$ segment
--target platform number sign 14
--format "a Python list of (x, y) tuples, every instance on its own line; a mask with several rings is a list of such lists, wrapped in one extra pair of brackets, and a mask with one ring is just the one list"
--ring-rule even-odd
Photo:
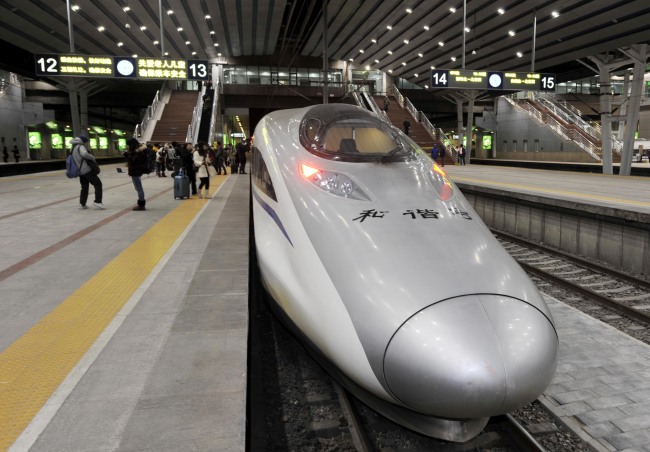
[(431, 81), (431, 86), (434, 88), (449, 87), (449, 70), (432, 70)]

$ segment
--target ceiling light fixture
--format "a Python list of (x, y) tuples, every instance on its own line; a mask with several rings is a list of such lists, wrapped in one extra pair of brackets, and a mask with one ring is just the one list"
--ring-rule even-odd
[(389, 30), (392, 30), (392, 26), (389, 25), (388, 24), (386, 28)]
[(390, 50), (389, 50), (386, 52), (390, 55), (392, 55), (393, 52)]
[(377, 59), (373, 60), (375, 61), (375, 63), (379, 64), (380, 61)]
[(502, 8), (498, 8), (498, 10), (497, 10), (500, 15), (503, 15), (505, 12), (506, 11)]
[(117, 46), (120, 47), (121, 47), (125, 44), (122, 42), (117, 42)]
[(450, 7), (449, 10), (451, 13), (455, 13), (456, 11), (456, 9), (452, 7)]
[(424, 30), (429, 31), (430, 29), (430, 27), (426, 25), (422, 28), (424, 28)]
[(81, 8), (80, 7), (79, 5), (73, 5), (72, 4), (71, 9), (76, 12), (77, 11)]
[(211, 19), (211, 17), (208, 13), (206, 16), (205, 14), (205, 18), (206, 20)]
[(211, 32), (210, 30), (210, 35), (214, 35), (215, 33), (215, 32), (213, 29)]
[(451, 61), (455, 62), (456, 61), (456, 57), (454, 56), (452, 56), (451, 59)]
[(359, 50), (360, 53), (364, 53), (364, 50), (362, 49)]
[(555, 18), (559, 17), (560, 13), (559, 15), (559, 12), (555, 11), (551, 11), (553, 12), (551, 14), (553, 18)]
[(422, 53), (418, 53), (418, 55), (421, 59), (423, 56), (423, 54)]
[(402, 64), (401, 62), (402, 66), (406, 66), (406, 62), (402, 62)]
[(106, 29), (105, 28), (104, 26), (100, 26), (96, 29), (98, 29), (98, 31), (102, 32)]
[(126, 12), (128, 12), (132, 9), (128, 6), (124, 6), (126, 7), (123, 7), (123, 11)]
[(511, 31), (508, 31), (508, 34), (511, 36), (515, 36), (515, 32), (513, 30), (509, 30)]
[(406, 8), (406, 12), (409, 14), (413, 13), (412, 12), (412, 9), (410, 8)]
[(188, 40), (189, 41), (185, 41), (186, 46), (187, 45), (190, 45), (190, 41)]
[(372, 39), (371, 42), (375, 44), (377, 43), (377, 40), (376, 39)]
[(174, 14), (173, 9), (172, 11), (171, 9), (167, 11), (167, 15), (171, 15)]
[(195, 51), (194, 51), (190, 54), (195, 55), (198, 53)]
[(438, 44), (440, 47), (444, 46), (444, 42), (443, 41), (439, 41)]
[(214, 47), (218, 47), (220, 45), (218, 43), (214, 43)]
[(159, 43), (159, 41), (158, 40), (154, 40), (153, 43), (154, 45), (158, 45)]
[(521, 58), (522, 56), (523, 58), (523, 54), (522, 52), (518, 52), (516, 53), (517, 57)]
[(409, 40), (405, 39), (404, 41), (403, 39), (404, 44), (408, 45), (409, 44)]
[(465, 27), (464, 29), (466, 33), (469, 33), (470, 32), (470, 28), (469, 27)]
[(182, 32), (183, 30), (183, 28), (182, 27), (178, 27), (177, 30), (178, 32)]
[(132, 57), (134, 58), (138, 58), (138, 55), (137, 54), (133, 54)]
[(145, 25), (141, 25), (143, 26), (140, 26), (140, 30), (141, 30), (143, 31), (147, 29), (147, 27)]
[(416, 72), (414, 75), (417, 79), (418, 75)]

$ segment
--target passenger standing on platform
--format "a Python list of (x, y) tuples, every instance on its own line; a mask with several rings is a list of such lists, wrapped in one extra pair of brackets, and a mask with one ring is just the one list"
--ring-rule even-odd
[(97, 209), (105, 209), (102, 202), (103, 192), (103, 188), (102, 183), (97, 174), (85, 160), (96, 162), (95, 157), (90, 153), (86, 147), (89, 140), (86, 136), (82, 135), (70, 141), (73, 147), (71, 153), (76, 164), (79, 167), (80, 173), (79, 179), (81, 187), (80, 196), (79, 200), (81, 209), (87, 209), (87, 201), (89, 193), (89, 185), (92, 184), (95, 191), (95, 198), (93, 204)]
[(465, 159), (466, 151), (464, 145), (461, 144), (461, 145), (458, 152), (459, 160), (459, 164), (461, 165), (465, 165)]
[(6, 146), (3, 146), (3, 159), (4, 163), (8, 163), (8, 156), (9, 158), (8, 150)]
[(13, 149), (13, 153), (15, 160), (16, 163), (19, 163), (20, 156), (20, 152), (17, 146), (18, 145), (14, 145)]
[(146, 203), (144, 190), (142, 185), (141, 176), (146, 172), (147, 166), (147, 158), (145, 152), (147, 148), (145, 144), (140, 144), (136, 138), (132, 138), (127, 141), (128, 150), (123, 154), (127, 158), (128, 174), (131, 178), (138, 196), (137, 205), (131, 210), (136, 211), (144, 211)]
[(444, 143), (442, 143), (439, 151), (440, 161), (441, 166), (444, 167), (444, 163), (446, 151), (446, 147), (445, 147)]
[(165, 173), (167, 162), (168, 155), (166, 147), (163, 146), (158, 149), (156, 153), (156, 173), (158, 177), (166, 177)]
[(390, 104), (389, 98), (386, 96), (385, 95), (383, 99), (384, 105), (383, 109), (385, 113), (388, 113), (389, 108)]
[(437, 143), (434, 143), (434, 144), (431, 151), (431, 157), (433, 161), (437, 163), (438, 155), (439, 153)]
[(194, 149), (190, 143), (188, 143), (182, 148), (181, 155), (181, 163), (189, 180), (191, 189), (191, 195), (197, 195), (196, 177), (195, 166), (193, 156)]
[(218, 175), (222, 174), (221, 173), (221, 169), (223, 168), (223, 174), (227, 176), (227, 172), (225, 164), (225, 152), (221, 142), (217, 140), (217, 148), (215, 152), (216, 162), (216, 170)]
[(409, 131), (411, 126), (410, 122), (407, 120), (403, 121), (404, 131), (407, 136), (409, 135)]
[[(204, 144), (200, 143), (194, 153), (194, 165), (198, 168), (197, 175), (200, 179), (200, 183), (198, 187), (198, 198), (210, 198), (209, 194), (210, 178), (209, 179), (208, 165), (211, 163), (207, 148)], [(205, 188), (205, 195), (201, 193), (202, 188)]]
[(252, 141), (252, 136), (245, 141), (246, 142), (241, 142), (237, 144), (236, 151), (237, 155), (237, 159), (239, 166), (239, 174), (248, 174), (245, 172), (246, 158), (246, 154), (250, 149), (250, 145)]

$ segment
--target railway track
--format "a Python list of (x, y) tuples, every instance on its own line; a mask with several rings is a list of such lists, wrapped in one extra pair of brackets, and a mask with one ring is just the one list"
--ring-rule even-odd
[(645, 280), (587, 260), (497, 231), (492, 231), (504, 247), (519, 263), (526, 271), (553, 285), (559, 286), (592, 302), (596, 303), (646, 327), (650, 326), (650, 282)]

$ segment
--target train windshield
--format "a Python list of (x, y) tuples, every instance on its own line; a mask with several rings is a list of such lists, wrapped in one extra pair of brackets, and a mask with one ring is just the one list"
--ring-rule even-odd
[(322, 158), (353, 162), (378, 162), (382, 163), (406, 161), (414, 159), (417, 148), (416, 144), (396, 128), (378, 118), (369, 112), (358, 107), (344, 104), (330, 104), (317, 106), (309, 110), (303, 118), (300, 127), (300, 140), (304, 147), (310, 152)]

